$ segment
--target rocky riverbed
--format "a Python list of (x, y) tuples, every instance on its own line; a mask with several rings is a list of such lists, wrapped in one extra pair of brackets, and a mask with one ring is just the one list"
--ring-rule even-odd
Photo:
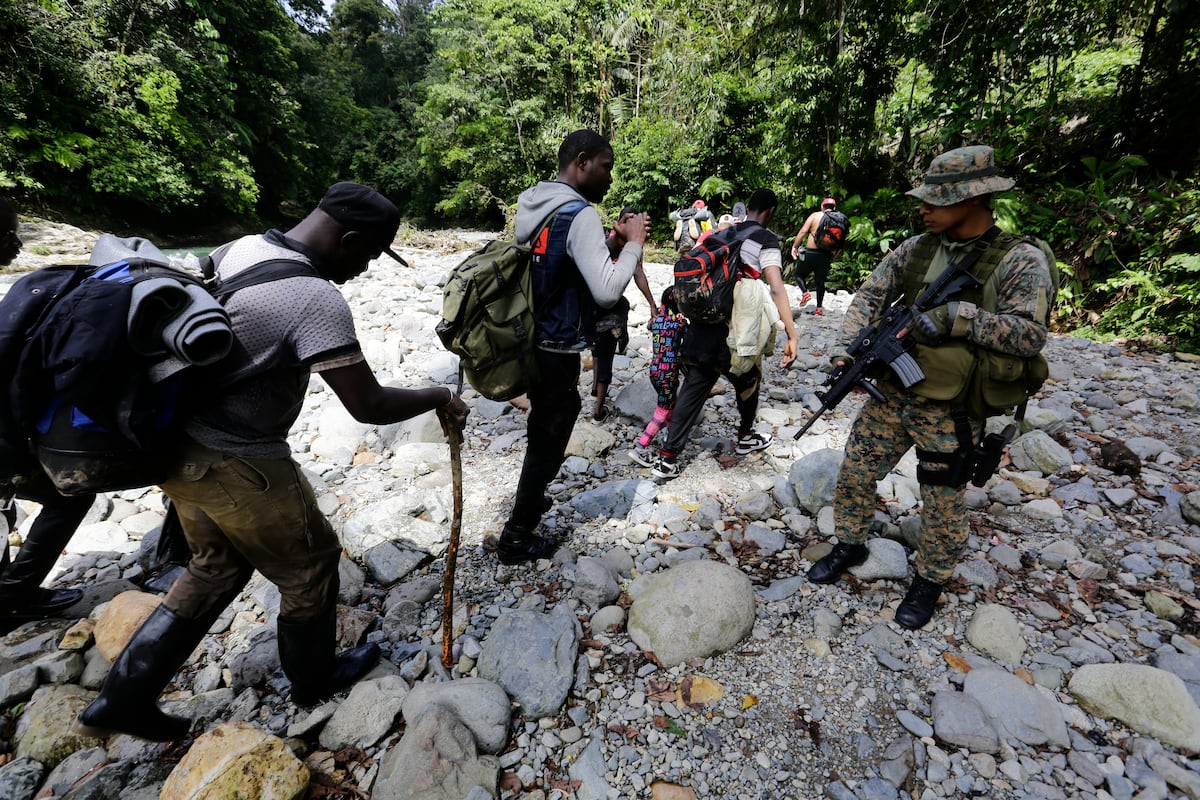
[[(997, 476), (967, 493), (973, 511), (971, 545), (929, 626), (905, 632), (891, 618), (911, 576), (910, 549), (920, 521), (912, 455), (878, 487), (882, 536), (854, 576), (827, 587), (803, 577), (833, 536), (831, 498), (843, 444), (860, 398), (850, 398), (797, 442), (791, 437), (812, 411), (848, 293), (827, 295), (825, 316), (809, 314), (792, 289), (802, 355), (790, 370), (769, 366), (758, 429), (776, 438), (769, 450), (740, 458), (732, 452), (737, 412), (720, 383), (674, 480), (660, 484), (625, 455), (655, 405), (647, 375), (649, 310), (632, 285), (633, 324), (628, 352), (616, 358), (612, 415), (596, 423), (586, 402), (544, 526), (564, 545), (554, 559), (519, 567), (500, 567), (486, 545), (506, 515), (524, 449), (525, 418), (521, 407), (464, 393), (472, 407), (462, 452), (465, 502), (455, 595), (453, 667), (441, 666), (442, 580), (452, 509), (449, 449), (431, 416), (381, 428), (355, 423), (316, 379), (291, 443), (344, 543), (339, 633), (344, 645), (377, 641), (386, 654), (378, 669), (350, 692), (313, 709), (291, 705), (275, 651), (276, 590), (258, 578), (219, 620), (168, 689), (164, 707), (197, 718), (193, 739), (161, 746), (119, 736), (103, 742), (73, 734), (70, 721), (102, 682), (109, 660), (158, 597), (144, 589), (163, 511), (156, 489), (104, 496), (62, 556), (50, 584), (85, 588), (85, 600), (58, 618), (19, 626), (0, 640), (0, 798), (237, 797), (276, 797), (471, 798), (1035, 798), (1200, 798), (1200, 618), (1195, 583), (1200, 554), (1200, 366), (1195, 359), (1054, 335), (1046, 351), (1053, 370)], [(382, 380), (409, 387), (453, 383), (457, 367), (435, 338), (443, 277), (486, 233), (402, 231), (400, 248), (413, 270), (378, 264), (343, 289), (354, 309), (365, 351)], [(27, 266), (85, 257), (95, 234), (23, 223)], [(671, 278), (668, 265), (646, 264), (655, 293)], [(38, 507), (21, 503), (16, 539)]]

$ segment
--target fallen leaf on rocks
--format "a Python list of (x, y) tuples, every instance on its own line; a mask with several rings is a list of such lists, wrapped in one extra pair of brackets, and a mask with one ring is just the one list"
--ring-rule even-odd
[(663, 702), (675, 699), (676, 695), (676, 688), (674, 684), (668, 681), (654, 680), (647, 681), (646, 695), (648, 700)]
[(683, 737), (687, 735), (686, 730), (682, 728), (678, 721), (662, 715), (657, 715), (652, 718), (653, 723), (661, 729), (678, 737)]
[(657, 781), (651, 784), (651, 796), (652, 800), (696, 800), (696, 795), (692, 788), (661, 781)]
[(971, 665), (961, 656), (951, 653), (944, 653), (943, 658), (950, 667), (965, 674), (972, 670)]
[(686, 677), (680, 685), (677, 695), (677, 701), (679, 705), (697, 709), (722, 698), (724, 694), (724, 688), (717, 682), (704, 676), (697, 675)]
[(1080, 597), (1089, 607), (1094, 607), (1099, 599), (1099, 586), (1096, 580), (1091, 578), (1079, 579), (1077, 586)]
[(741, 460), (739, 457), (731, 455), (718, 455), (713, 459), (724, 469), (728, 469), (738, 464)]
[(1014, 675), (1030, 685), (1034, 685), (1034, 680), (1032, 675), (1029, 670), (1023, 667), (1014, 668)]
[(758, 698), (752, 694), (748, 694), (744, 696), (742, 704), (742, 710), (745, 710), (758, 704)]
[(612, 723), (605, 728), (609, 732), (623, 736), (631, 741), (636, 740), (641, 733), (640, 729), (631, 726), (623, 725), (619, 723)]

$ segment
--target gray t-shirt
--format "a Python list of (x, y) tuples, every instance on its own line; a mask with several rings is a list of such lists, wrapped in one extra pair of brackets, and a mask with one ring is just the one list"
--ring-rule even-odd
[[(291, 277), (245, 288), (230, 296), (227, 307), (236, 341), (232, 353), (222, 364), (221, 382), (225, 385), (194, 414), (185, 427), (187, 434), (202, 445), (223, 452), (250, 458), (285, 458), (291, 455), (286, 435), (299, 415), (311, 373), (364, 361), (348, 304), (335, 285), (320, 277)], [(233, 242), (220, 260), (217, 273), (225, 279), (264, 260), (282, 258), (310, 261), (302, 252), (280, 245), (281, 237), (254, 235)]]

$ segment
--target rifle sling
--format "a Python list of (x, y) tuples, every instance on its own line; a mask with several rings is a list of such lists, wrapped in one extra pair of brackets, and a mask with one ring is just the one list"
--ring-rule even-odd
[(943, 275), (949, 274), (955, 271), (962, 272), (969, 272), (991, 245), (1002, 230), (997, 226), (993, 225), (976, 239), (969, 250), (957, 260), (949, 264)]

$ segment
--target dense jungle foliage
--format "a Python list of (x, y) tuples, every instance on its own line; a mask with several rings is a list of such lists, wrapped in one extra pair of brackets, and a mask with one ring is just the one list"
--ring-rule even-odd
[(761, 184), (775, 189), (783, 202), (774, 228), (789, 238), (823, 195), (833, 194), (853, 219), (852, 246), (835, 268), (835, 284), (852, 288), (888, 247), (916, 229), (915, 203), (903, 196), (935, 153), (961, 144), (990, 143), (1018, 187), (996, 203), (1003, 225), (1051, 240), (1065, 273), (1059, 326), (1097, 336), (1141, 337), (1200, 351), (1200, 142), (1195, 123), (1200, 102), (1199, 0), (1001, 0), (985, 8), (952, 0), (690, 0), (338, 0), (327, 7), (315, 0), (1, 0), (0, 5), (0, 188), (24, 210), (174, 232), (210, 229), (216, 220), (273, 221), (305, 211), (331, 181), (350, 178), (378, 186), (415, 225), (500, 225), (523, 187), (553, 175), (556, 147), (567, 132), (588, 125), (611, 137), (618, 173), (604, 211), (631, 204), (654, 214), (659, 241), (667, 240), (667, 213), (701, 196), (720, 212)]

